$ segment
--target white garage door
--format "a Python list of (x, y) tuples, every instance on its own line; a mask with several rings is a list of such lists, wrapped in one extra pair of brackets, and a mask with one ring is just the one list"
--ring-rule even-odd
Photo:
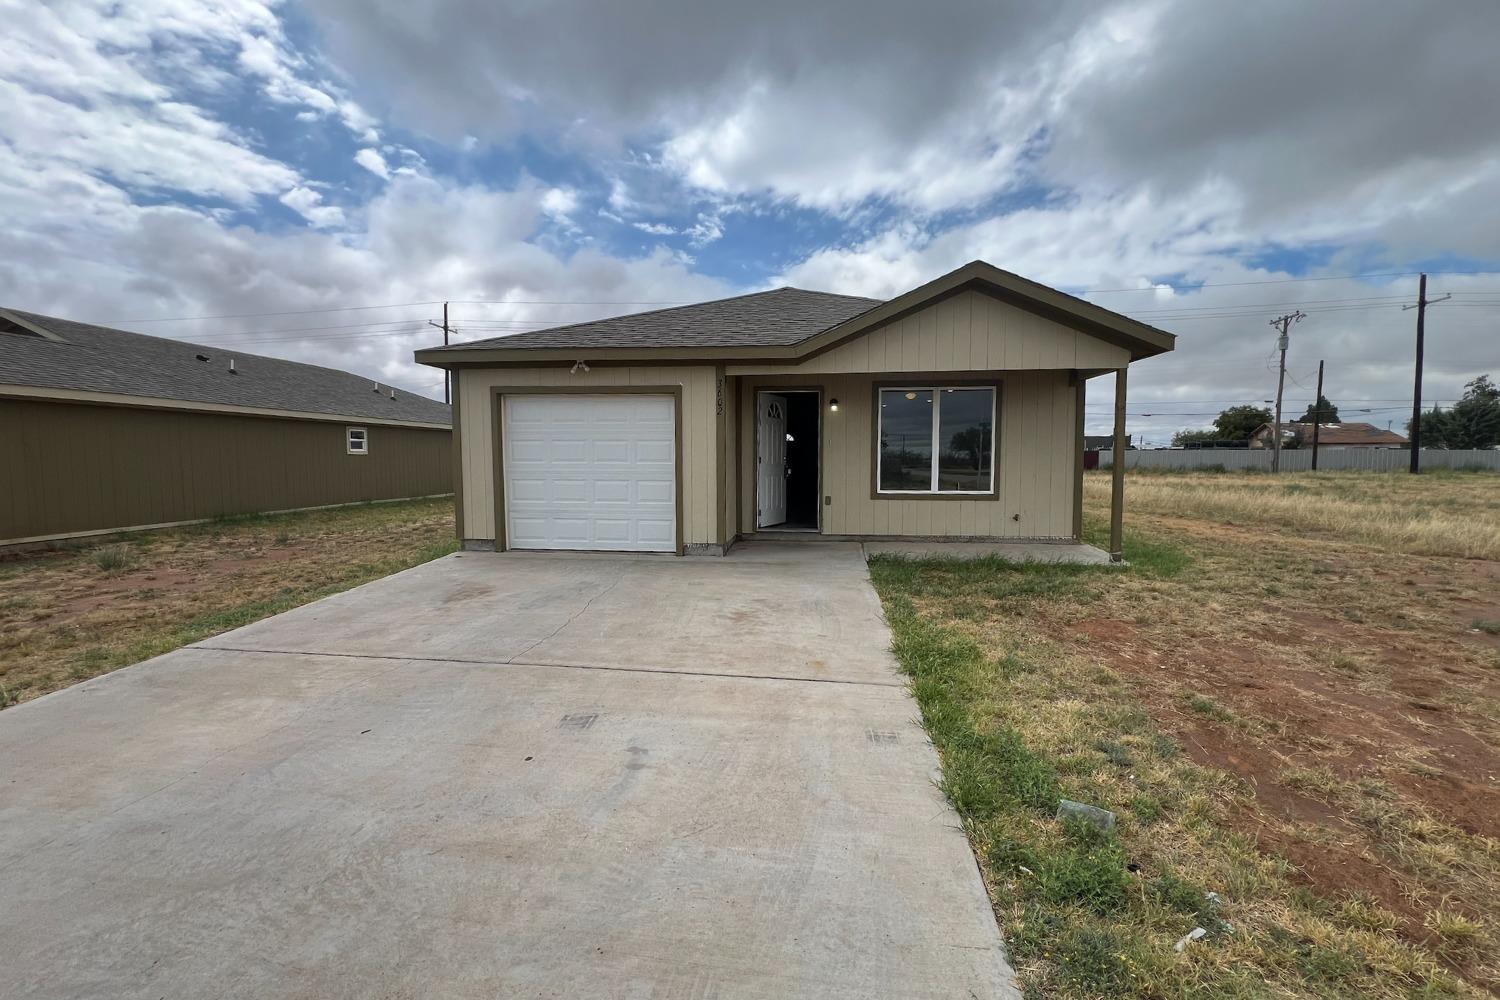
[(676, 550), (675, 409), (673, 396), (634, 394), (600, 395), (506, 395), (503, 427), (507, 545), (512, 548), (659, 551)]

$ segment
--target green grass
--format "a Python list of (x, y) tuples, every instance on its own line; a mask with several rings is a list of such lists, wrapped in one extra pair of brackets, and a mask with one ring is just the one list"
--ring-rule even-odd
[(105, 573), (119, 573), (134, 567), (138, 561), (135, 553), (128, 543), (118, 542), (101, 546), (93, 551), (91, 558), (95, 566)]
[[(1025, 997), (1082, 1000), (1099, 997), (1224, 998), (1324, 996), (1353, 998), (1463, 995), (1463, 988), (1425, 954), (1395, 937), (1387, 914), (1354, 906), (1344, 911), (1289, 881), (1286, 865), (1265, 855), (1227, 823), (1223, 803), (1238, 793), (1234, 778), (1193, 764), (1134, 699), (1129, 685), (1087, 656), (1070, 656), (1035, 634), (1036, 618), (1068, 608), (1087, 609), (1126, 574), (1149, 581), (1193, 574), (1193, 558), (1165, 540), (1129, 534), (1126, 568), (1007, 564), (997, 560), (952, 561), (875, 557), (869, 567), (893, 634), (893, 651), (909, 679), (925, 725), (942, 761), (941, 788), (960, 816), (984, 873)], [(1106, 807), (1118, 815), (1117, 832), (1054, 818), (1061, 797)], [(1479, 937), (1474, 927), (1455, 916), (1433, 932), (1456, 951)], [(1233, 720), (1230, 711), (1203, 695), (1189, 694), (1182, 702), (1189, 711), (1221, 723)], [(1208, 934), (1177, 954), (1172, 945), (1197, 926)]]

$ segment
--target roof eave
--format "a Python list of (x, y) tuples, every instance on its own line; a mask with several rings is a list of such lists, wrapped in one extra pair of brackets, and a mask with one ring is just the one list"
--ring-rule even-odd
[(489, 365), (513, 365), (570, 363), (581, 361), (591, 363), (698, 363), (709, 364), (722, 361), (797, 361), (801, 356), (798, 346), (747, 346), (743, 347), (634, 347), (506, 348), (429, 348), (415, 351), (415, 360), (419, 363), (444, 369)]

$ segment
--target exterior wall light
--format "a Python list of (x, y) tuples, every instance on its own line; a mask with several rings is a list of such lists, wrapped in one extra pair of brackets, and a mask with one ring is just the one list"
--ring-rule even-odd
[(839, 401), (835, 398), (830, 400), (829, 407), (831, 412), (837, 412), (839, 409)]

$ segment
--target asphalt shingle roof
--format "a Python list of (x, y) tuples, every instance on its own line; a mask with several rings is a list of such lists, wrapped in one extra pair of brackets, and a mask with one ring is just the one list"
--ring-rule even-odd
[[(61, 341), (18, 331), (0, 316), (0, 385), (16, 385), (122, 394), (163, 399), (301, 412), (362, 419), (380, 419), (451, 425), (451, 413), (448, 405), (398, 388), (391, 400), (391, 387), (382, 383), (377, 393), (372, 379), (335, 369), (255, 355), (221, 347), (210, 347), (14, 310), (4, 311), (55, 334)], [(230, 358), (235, 362), (235, 374), (229, 371)]]
[(637, 313), (453, 345), (442, 350), (450, 352), (501, 347), (508, 349), (561, 349), (667, 347), (696, 348), (735, 347), (777, 347), (794, 345), (881, 304), (882, 300), (797, 289), (788, 287), (703, 303)]
[[(1347, 445), (1351, 444), (1382, 445), (1409, 445), (1409, 439), (1397, 433), (1363, 422), (1344, 422), (1340, 423), (1323, 423), (1319, 425), (1319, 445)], [(1299, 421), (1286, 426), (1297, 428), (1310, 442), (1312, 433), (1312, 423)]]

